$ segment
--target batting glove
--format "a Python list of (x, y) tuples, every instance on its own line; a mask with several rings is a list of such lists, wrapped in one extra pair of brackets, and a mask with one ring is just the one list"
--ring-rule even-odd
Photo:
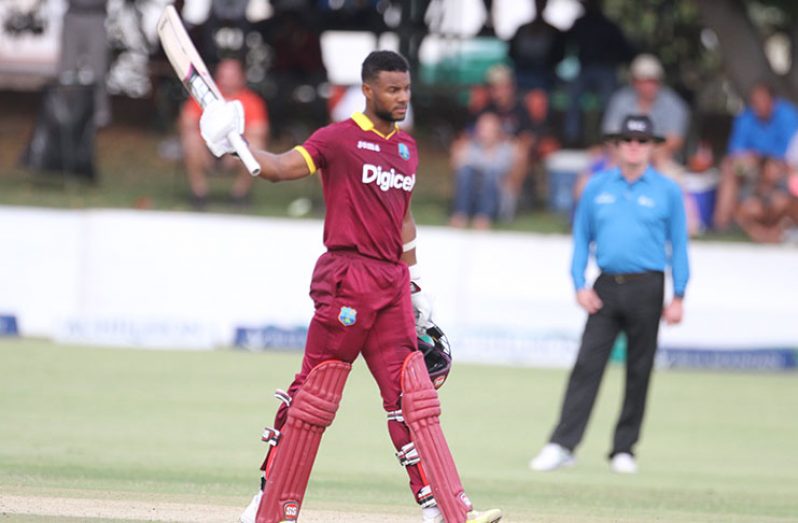
[(412, 304), (414, 311), (417, 332), (421, 335), (426, 333), (427, 328), (431, 325), (432, 305), (430, 298), (422, 289), (420, 284), (421, 280), (420, 272), (417, 265), (413, 265), (409, 267), (410, 275), (411, 297)]
[(225, 154), (235, 152), (234, 148), (227, 137), (229, 133), (235, 132), (241, 135), (244, 131), (244, 110), (240, 101), (231, 101), (227, 102), (216, 100), (205, 107), (200, 119), (200, 132), (207, 146), (216, 157), (220, 157)]

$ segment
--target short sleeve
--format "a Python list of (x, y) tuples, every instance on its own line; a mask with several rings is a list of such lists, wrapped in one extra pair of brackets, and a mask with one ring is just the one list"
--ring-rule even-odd
[(334, 138), (335, 134), (332, 126), (327, 126), (317, 130), (302, 144), (302, 148), (305, 150), (315, 166), (316, 170), (325, 168), (329, 163), (334, 150)]

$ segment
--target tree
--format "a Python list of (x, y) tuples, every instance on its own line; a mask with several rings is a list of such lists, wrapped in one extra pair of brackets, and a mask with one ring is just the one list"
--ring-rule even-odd
[(772, 0), (759, 2), (750, 0), (695, 0), (700, 10), (703, 23), (716, 33), (720, 45), (724, 69), (729, 80), (740, 94), (747, 93), (755, 82), (762, 80), (767, 81), (783, 94), (794, 99), (798, 99), (798, 63), (792, 58), (787, 74), (781, 75), (774, 71), (765, 53), (765, 40), (777, 33), (786, 34), (790, 41), (791, 55), (798, 47), (798, 27), (794, 24), (798, 18), (798, 4), (789, 0)]

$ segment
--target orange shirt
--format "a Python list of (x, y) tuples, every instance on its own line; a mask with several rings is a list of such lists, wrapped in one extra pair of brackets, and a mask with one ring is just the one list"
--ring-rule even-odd
[[(239, 100), (243, 105), (245, 117), (245, 128), (259, 124), (268, 124), (269, 120), (267, 108), (265, 101), (254, 91), (245, 88), (230, 100)], [(202, 111), (201, 107), (193, 98), (189, 98), (184, 104), (182, 110), (184, 117), (188, 117), (192, 120), (199, 122)]]

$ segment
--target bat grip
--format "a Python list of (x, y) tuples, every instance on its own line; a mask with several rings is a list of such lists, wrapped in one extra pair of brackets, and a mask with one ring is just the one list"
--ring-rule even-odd
[(227, 136), (228, 139), (233, 146), (240, 159), (252, 176), (258, 176), (261, 171), (261, 167), (254, 157), (247, 144), (238, 132), (232, 131)]

